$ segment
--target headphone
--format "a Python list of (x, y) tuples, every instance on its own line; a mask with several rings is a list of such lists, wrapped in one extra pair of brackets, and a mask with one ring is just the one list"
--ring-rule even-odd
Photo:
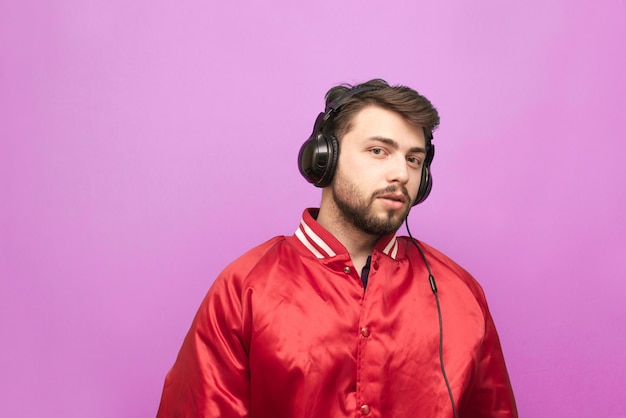
[[(332, 134), (326, 134), (322, 132), (326, 123), (339, 112), (342, 106), (352, 97), (363, 93), (380, 89), (380, 87), (370, 86), (357, 86), (340, 95), (337, 99), (327, 104), (325, 111), (319, 114), (315, 122), (312, 133), (299, 150), (298, 163), (300, 172), (305, 179), (317, 187), (325, 187), (330, 184), (336, 171), (339, 151), (339, 144), (337, 138)], [(434, 157), (434, 146), (432, 142), (433, 136), (430, 130), (423, 128), (426, 140), (426, 156), (422, 168), (420, 187), (412, 205), (417, 205), (427, 198), (432, 188), (432, 177), (430, 173), (430, 165)]]

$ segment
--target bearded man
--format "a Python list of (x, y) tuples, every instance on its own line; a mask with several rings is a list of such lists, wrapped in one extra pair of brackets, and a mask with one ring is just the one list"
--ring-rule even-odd
[(157, 417), (287, 418), (302, 417), (517, 417), (515, 402), (499, 339), (481, 287), (469, 273), (440, 252), (419, 240), (395, 235), (413, 206), (425, 200), (432, 187), (430, 168), (434, 155), (433, 132), (439, 124), (438, 113), (429, 100), (410, 88), (375, 79), (356, 86), (342, 85), (331, 88), (326, 95), (326, 109), (316, 119), (313, 132), (302, 147), (298, 157), (300, 171), (307, 181), (323, 189), (320, 209), (306, 209), (293, 236), (278, 236), (249, 251), (227, 267), (214, 282), (201, 305), (174, 364), (166, 379)]

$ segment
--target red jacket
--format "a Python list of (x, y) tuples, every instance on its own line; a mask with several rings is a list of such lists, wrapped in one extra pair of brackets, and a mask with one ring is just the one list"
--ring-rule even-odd
[[(250, 251), (228, 266), (215, 281), (201, 305), (173, 367), (166, 377), (158, 417), (250, 417), (254, 418), (335, 417), (452, 417), (451, 401), (442, 374), (439, 356), (439, 319), (425, 264), (417, 249), (406, 237), (386, 236), (380, 239), (371, 256), (369, 279), (365, 290), (345, 247), (314, 220), (315, 210), (306, 210), (297, 232), (291, 237), (276, 237)], [(445, 256), (420, 242), (436, 279), (443, 320), (443, 358), (459, 417), (517, 417), (516, 407), (497, 333), (481, 288), (467, 272)]]

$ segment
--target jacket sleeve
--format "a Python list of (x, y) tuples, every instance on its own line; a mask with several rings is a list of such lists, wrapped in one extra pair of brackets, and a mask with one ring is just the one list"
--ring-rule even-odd
[(216, 280), (203, 301), (184, 340), (176, 361), (166, 378), (157, 417), (162, 418), (220, 417), (224, 418), (249, 417), (249, 374), (248, 355), (243, 339), (243, 320), (244, 312), (241, 301), (241, 291), (222, 275)]
[(459, 413), (459, 417), (478, 418), (517, 418), (518, 416), (515, 400), (499, 339), (493, 320), (487, 308), (485, 307), (486, 315), (484, 340), (482, 344), (474, 381), (469, 395), (461, 401)]

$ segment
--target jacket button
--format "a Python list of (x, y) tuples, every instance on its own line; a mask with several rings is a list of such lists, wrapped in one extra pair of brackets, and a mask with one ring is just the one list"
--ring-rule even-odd
[(376, 270), (379, 268), (379, 264), (378, 261), (374, 261), (372, 264), (373, 269)]
[(361, 406), (360, 410), (362, 415), (369, 415), (370, 413), (370, 407), (367, 405), (365, 404)]
[(347, 274), (350, 273), (351, 270), (350, 267), (346, 266), (343, 271)]
[(370, 335), (370, 331), (368, 327), (362, 327), (360, 331), (362, 336), (366, 338), (368, 338)]

